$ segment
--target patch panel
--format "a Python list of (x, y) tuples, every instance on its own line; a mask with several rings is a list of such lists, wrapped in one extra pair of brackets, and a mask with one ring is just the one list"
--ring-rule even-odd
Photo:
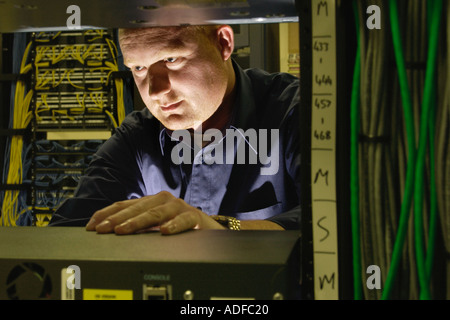
[[(111, 75), (119, 71), (118, 54), (113, 32), (109, 30), (85, 30), (80, 32), (43, 32), (31, 34), (23, 39), (27, 44), (23, 54), (19, 77), (16, 85), (14, 105), (14, 129), (25, 129), (27, 136), (14, 136), (11, 142), (11, 157), (8, 162), (9, 170), (5, 175), (8, 184), (25, 186), (18, 190), (7, 190), (3, 196), (5, 200), (2, 205), (1, 225), (46, 225), (55, 209), (65, 199), (71, 197), (80, 179), (92, 158), (92, 155), (122, 121), (125, 115), (122, 78)], [(21, 214), (26, 218), (20, 219)]]

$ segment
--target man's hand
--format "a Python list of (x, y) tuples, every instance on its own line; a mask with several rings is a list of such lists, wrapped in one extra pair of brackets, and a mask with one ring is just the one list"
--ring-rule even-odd
[(216, 222), (205, 213), (196, 208), (191, 206), (181, 199), (174, 197), (171, 193), (163, 191), (157, 194), (137, 199), (128, 200), (117, 202), (109, 206), (94, 213), (91, 219), (86, 226), (86, 230), (101, 233), (131, 234), (148, 229), (159, 226), (162, 234), (173, 234), (195, 228), (206, 229), (225, 229), (225, 227)]

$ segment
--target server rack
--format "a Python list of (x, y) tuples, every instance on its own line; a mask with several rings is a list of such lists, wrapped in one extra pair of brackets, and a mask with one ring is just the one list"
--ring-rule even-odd
[(124, 94), (124, 84), (119, 71), (118, 52), (112, 31), (99, 29), (74, 32), (43, 32), (30, 34), (20, 64), (20, 73), (15, 84), (14, 99), (14, 107), (11, 115), (13, 130), (21, 130), (22, 136), (13, 135), (10, 141), (11, 148), (8, 171), (5, 171), (4, 195), (2, 205), (2, 221), (4, 225), (24, 225), (43, 226), (47, 225), (57, 206), (65, 199), (71, 197), (93, 154), (125, 117)]

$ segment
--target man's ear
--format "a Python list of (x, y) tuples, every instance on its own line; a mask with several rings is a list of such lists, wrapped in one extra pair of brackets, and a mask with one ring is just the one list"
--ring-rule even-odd
[(231, 56), (233, 52), (234, 48), (234, 33), (232, 28), (228, 25), (222, 25), (217, 28), (216, 32), (217, 40), (218, 38), (218, 43), (221, 54), (224, 61), (228, 60)]

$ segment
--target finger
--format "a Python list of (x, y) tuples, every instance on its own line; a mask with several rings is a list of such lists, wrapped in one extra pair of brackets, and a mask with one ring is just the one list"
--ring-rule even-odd
[(164, 192), (164, 191), (157, 194), (146, 196), (141, 198), (117, 202), (110, 206), (96, 212), (87, 226), (87, 230), (95, 230), (99, 233), (108, 233), (113, 232), (115, 227), (121, 224), (132, 217), (140, 214), (153, 207), (157, 206), (174, 198), (175, 197), (168, 192)]
[(182, 232), (187, 230), (194, 229), (227, 229), (205, 213), (199, 210), (194, 208), (194, 210), (191, 210), (178, 215), (161, 226), (160, 230), (162, 234), (174, 234)]
[(138, 215), (135, 215), (118, 225), (114, 229), (115, 234), (128, 234), (135, 233), (142, 230), (152, 227), (159, 226), (169, 220), (177, 216), (184, 207), (179, 205), (179, 201), (176, 200), (172, 201), (168, 201), (162, 205), (150, 208)]
[(86, 226), (86, 230), (91, 231), (95, 231), (97, 225), (101, 223), (107, 218), (124, 209), (132, 205), (138, 201), (140, 199), (130, 199), (132, 200), (127, 200), (116, 202), (111, 205), (99, 210), (94, 213), (89, 221)]
[[(151, 221), (145, 224), (138, 222), (144, 217), (148, 215), (154, 216), (158, 216), (158, 211), (154, 211), (154, 201), (150, 201), (153, 199), (142, 199), (141, 201), (137, 202), (132, 205), (127, 207), (120, 211), (108, 217), (101, 223), (96, 226), (95, 229), (98, 233), (109, 233), (115, 231), (115, 228), (123, 224), (122, 228), (126, 226), (125, 222), (130, 221), (137, 221), (136, 228), (139, 228), (152, 226)], [(131, 228), (128, 226), (126, 229)], [(125, 233), (131, 233), (131, 231)], [(141, 218), (137, 218), (141, 216)]]
[(199, 228), (199, 214), (194, 211), (188, 211), (180, 214), (175, 217), (162, 225), (161, 224), (160, 231), (163, 234), (176, 234), (188, 230), (195, 229)]

